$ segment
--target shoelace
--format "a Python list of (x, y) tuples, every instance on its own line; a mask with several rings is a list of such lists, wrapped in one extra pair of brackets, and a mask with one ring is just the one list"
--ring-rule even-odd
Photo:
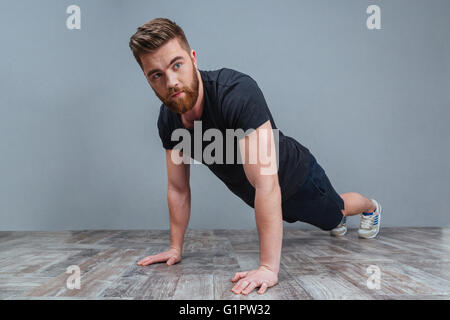
[(377, 214), (373, 213), (375, 214), (364, 216), (366, 215), (361, 214), (361, 228), (364, 229), (369, 229), (373, 226), (375, 218), (376, 218)]

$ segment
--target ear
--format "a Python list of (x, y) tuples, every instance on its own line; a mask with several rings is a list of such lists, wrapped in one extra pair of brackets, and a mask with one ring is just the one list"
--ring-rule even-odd
[(195, 50), (191, 50), (191, 56), (190, 54), (191, 59), (193, 62), (195, 67), (197, 68), (198, 66), (196, 58), (196, 54)]

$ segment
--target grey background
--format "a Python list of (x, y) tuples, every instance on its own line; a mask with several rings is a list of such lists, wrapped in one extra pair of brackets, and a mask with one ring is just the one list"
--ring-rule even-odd
[[(0, 230), (137, 229), (167, 229), (169, 224), (166, 190), (167, 183), (164, 152), (158, 134), (156, 124), (160, 102), (145, 80), (128, 47), (128, 39), (140, 25), (156, 17), (169, 17), (184, 29), (192, 48), (196, 51), (200, 69), (211, 70), (227, 67), (252, 75), (262, 89), (277, 125), (285, 135), (291, 136), (310, 149), (325, 170), (338, 193), (354, 191), (378, 199), (384, 208), (383, 226), (449, 226), (448, 208), (450, 172), (449, 124), (450, 116), (450, 1), (443, 1), (255, 1), (29, 1), (0, 1), (0, 34), (2, 42), (0, 53)], [(253, 210), (235, 196), (203, 165), (191, 165), (192, 206), (190, 228), (255, 228)], [(66, 9), (71, 3), (81, 6), (81, 30), (68, 30)], [(381, 30), (368, 30), (366, 9), (371, 3), (381, 6)], [(295, 228), (315, 228), (298, 222), (284, 226)], [(350, 227), (359, 226), (359, 216), (350, 218)]]

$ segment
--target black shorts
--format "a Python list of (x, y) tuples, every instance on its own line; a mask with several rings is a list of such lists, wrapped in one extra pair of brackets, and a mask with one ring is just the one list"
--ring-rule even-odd
[(311, 224), (323, 230), (330, 230), (336, 227), (341, 221), (343, 217), (342, 211), (344, 208), (344, 202), (340, 195), (336, 192), (321, 166), (317, 162), (314, 156), (310, 153), (310, 170), (304, 184), (299, 186), (297, 192), (289, 198), (282, 202), (282, 208), (283, 220), (290, 223), (299, 221)]

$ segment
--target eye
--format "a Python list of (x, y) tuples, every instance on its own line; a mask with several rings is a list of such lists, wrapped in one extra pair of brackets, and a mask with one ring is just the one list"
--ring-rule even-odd
[[(181, 67), (181, 63), (176, 63), (174, 66), (180, 65)], [(180, 67), (176, 68), (176, 69), (180, 69), (178, 68)]]
[(157, 73), (151, 78), (156, 79), (157, 79), (156, 76), (161, 74), (159, 73)]

